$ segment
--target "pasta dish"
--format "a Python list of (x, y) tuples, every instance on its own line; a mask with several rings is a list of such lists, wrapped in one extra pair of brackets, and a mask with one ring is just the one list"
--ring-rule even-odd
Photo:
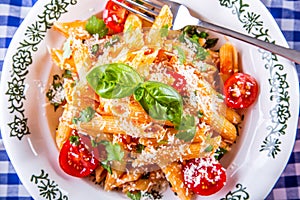
[(54, 105), (62, 104), (63, 110), (56, 133), (56, 143), (60, 152), (59, 163), (63, 171), (72, 176), (81, 177), (91, 177), (107, 191), (121, 191), (132, 199), (140, 199), (151, 195), (156, 200), (155, 191), (161, 191), (170, 186), (179, 199), (192, 199), (193, 195), (211, 195), (219, 191), (226, 183), (226, 169), (222, 167), (219, 161), (223, 154), (230, 150), (238, 135), (237, 125), (243, 120), (238, 110), (249, 107), (255, 100), (257, 93), (257, 84), (251, 76), (241, 72), (238, 60), (238, 52), (232, 44), (227, 42), (216, 50), (212, 50), (218, 39), (209, 37), (208, 33), (201, 31), (194, 27), (187, 27), (181, 31), (172, 31), (172, 14), (168, 6), (164, 6), (153, 24), (149, 25), (133, 14), (126, 13), (122, 26), (110, 25), (115, 18), (110, 16), (110, 9), (105, 10), (102, 17), (92, 16), (86, 21), (56, 22), (53, 27), (67, 38), (61, 48), (49, 50), (53, 61), (63, 71), (61, 89), (58, 95), (46, 94)]

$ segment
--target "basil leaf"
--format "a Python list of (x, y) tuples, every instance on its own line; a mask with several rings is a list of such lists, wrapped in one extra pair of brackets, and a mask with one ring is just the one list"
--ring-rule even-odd
[(208, 38), (209, 34), (207, 32), (201, 31), (199, 34), (200, 39), (201, 38), (205, 38), (204, 39)]
[(151, 81), (147, 81), (139, 85), (139, 87), (135, 90), (134, 95), (135, 100), (137, 100), (148, 114), (153, 118), (159, 120), (170, 120), (173, 124), (178, 125), (180, 124), (183, 110), (183, 103), (182, 98), (178, 92), (172, 87), (166, 84), (158, 82)]
[(112, 99), (121, 98), (126, 97), (132, 95), (134, 91), (140, 83), (144, 82), (137, 72), (129, 66), (125, 64), (119, 63), (113, 63), (111, 64), (101, 65), (93, 68), (89, 71), (86, 77), (87, 81), (93, 90), (99, 95), (103, 98)]
[(180, 131), (175, 135), (178, 139), (184, 140), (186, 142), (191, 142), (194, 137), (196, 132), (196, 128), (195, 117), (190, 115), (186, 115), (188, 116), (183, 116), (181, 120), (180, 126), (175, 127), (175, 128)]
[(98, 34), (100, 38), (104, 37), (108, 32), (108, 29), (105, 24), (103, 20), (98, 19), (96, 16), (93, 16), (89, 18), (86, 24), (85, 29), (91, 34)]
[(178, 130), (183, 130), (190, 129), (190, 128), (195, 126), (195, 117), (190, 115), (185, 115), (187, 116), (183, 116), (181, 120), (180, 126), (174, 127)]
[(185, 130), (181, 130), (174, 136), (177, 138), (186, 142), (188, 142), (192, 141), (195, 135), (196, 131), (196, 127), (189, 127), (191, 128)]

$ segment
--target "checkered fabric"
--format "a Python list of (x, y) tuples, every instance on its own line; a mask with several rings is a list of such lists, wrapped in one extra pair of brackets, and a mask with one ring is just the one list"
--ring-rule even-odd
[[(285, 37), (288, 42), (290, 47), (295, 49), (300, 50), (300, 0), (266, 0), (263, 1), (275, 19), (282, 31)], [(298, 119), (298, 125), (296, 142), (294, 148), (287, 165), (284, 171), (281, 176), (278, 180), (272, 191), (267, 198), (268, 200), (275, 199), (281, 200), (288, 199), (300, 199), (300, 124)], [(298, 78), (300, 78), (300, 65), (296, 65), (297, 70), (298, 74)]]
[[(0, 78), (2, 69), (4, 57), (6, 53), (6, 51), (15, 32), (26, 15), (30, 9), (34, 4), (38, 0), (0, 0), (0, 62)], [(0, 199), (19, 199), (26, 200), (32, 199), (27, 191), (20, 181), (8, 157), (3, 144), (2, 137), (0, 131)]]
[[(291, 48), (300, 50), (300, 0), (261, 0), (268, 8), (278, 24), (287, 40)], [(17, 28), (33, 5), (38, 0), (0, 0), (0, 76), (2, 70), (3, 62), (6, 51), (13, 36)], [(284, 171), (271, 192), (267, 198), (268, 200), (275, 199), (283, 200), (286, 199), (300, 199), (300, 128), (298, 124), (297, 138), (293, 152)], [(20, 181), (13, 167), (10, 162), (5, 150), (0, 132), (0, 199), (32, 199)], [(300, 78), (300, 66), (297, 64), (298, 77)]]

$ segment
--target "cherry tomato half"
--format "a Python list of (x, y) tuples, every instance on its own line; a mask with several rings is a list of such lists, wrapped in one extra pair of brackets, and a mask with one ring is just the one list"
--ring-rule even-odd
[[(107, 3), (105, 8), (103, 12), (103, 18), (104, 22), (107, 26), (109, 28), (115, 32), (113, 33), (119, 33), (123, 31), (125, 22), (128, 15), (128, 11), (110, 0)], [(123, 0), (117, 0), (120, 2), (124, 3)]]
[(78, 135), (74, 129), (70, 137), (63, 145), (59, 155), (59, 162), (60, 166), (63, 170), (65, 172), (70, 175), (77, 177), (84, 177), (89, 175), (98, 166), (99, 162), (87, 148)]
[(224, 88), (225, 102), (229, 107), (238, 109), (241, 108), (246, 108), (248, 107), (255, 102), (256, 99), (258, 94), (258, 85), (256, 81), (253, 77), (248, 74), (242, 73), (235, 73), (226, 80), (224, 84)]
[(194, 192), (199, 195), (206, 196), (211, 195), (217, 192), (225, 185), (226, 181), (226, 174), (225, 170), (218, 161), (213, 158), (198, 158), (187, 161), (187, 162), (183, 167), (184, 180), (184, 184)]

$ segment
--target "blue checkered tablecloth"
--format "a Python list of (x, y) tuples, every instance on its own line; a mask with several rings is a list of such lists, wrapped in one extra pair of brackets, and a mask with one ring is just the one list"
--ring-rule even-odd
[[(2, 70), (3, 62), (7, 48), (16, 30), (30, 9), (37, 0), (0, 0), (0, 76)], [(262, 0), (276, 20), (279, 26), (283, 32), (291, 48), (300, 50), (300, 0)], [(298, 124), (297, 135), (297, 139), (292, 153), (289, 160), (288, 164), (267, 199), (293, 199), (300, 199), (300, 128)], [(32, 199), (20, 181), (8, 157), (3, 144), (2, 138), (0, 132), (0, 199)], [(300, 78), (300, 66), (297, 64), (298, 77)]]

